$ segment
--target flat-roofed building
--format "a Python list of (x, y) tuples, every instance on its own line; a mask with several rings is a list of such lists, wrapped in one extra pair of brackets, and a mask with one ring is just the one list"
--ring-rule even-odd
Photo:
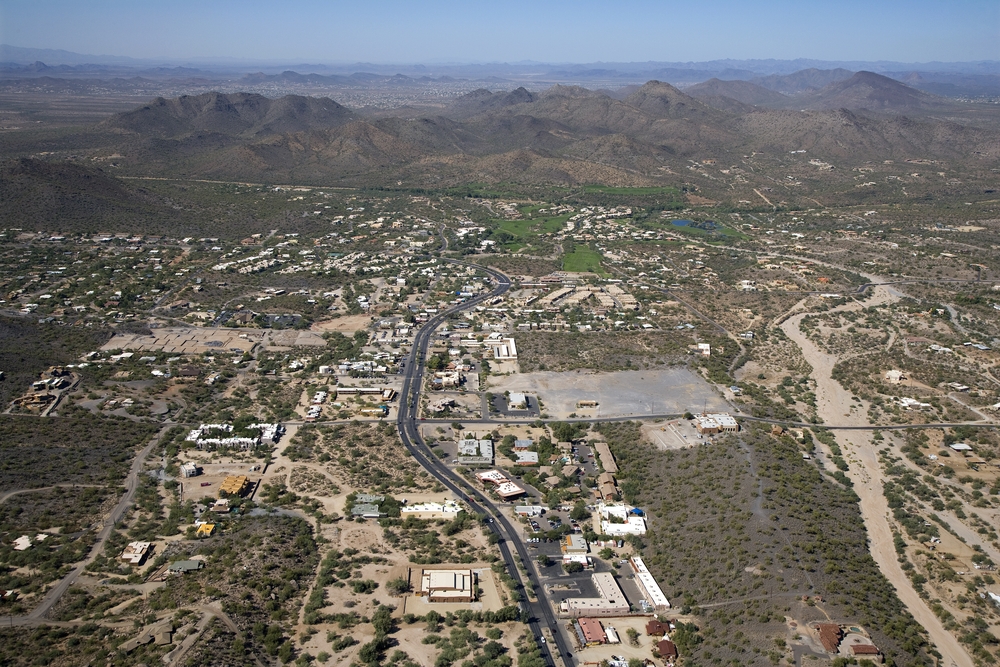
[(613, 574), (609, 572), (599, 572), (592, 575), (592, 581), (595, 586), (599, 597), (605, 599), (623, 599), (624, 596), (620, 587), (615, 579)]
[(150, 550), (151, 542), (142, 542), (136, 541), (128, 544), (120, 556), (120, 560), (128, 563), (132, 565), (141, 565), (146, 558)]
[(454, 519), (462, 509), (455, 501), (448, 500), (442, 503), (432, 502), (428, 502), (403, 506), (400, 510), (402, 518), (412, 517), (420, 519)]
[(670, 603), (660, 588), (655, 579), (649, 571), (641, 558), (635, 556), (630, 559), (630, 564), (635, 574), (635, 580), (642, 594), (647, 602), (655, 611), (660, 612), (670, 610)]
[(587, 541), (582, 535), (570, 534), (565, 537), (565, 541), (562, 545), (562, 553), (569, 555), (585, 554), (589, 552), (589, 549)]
[(561, 603), (561, 612), (568, 616), (577, 618), (586, 616), (607, 617), (628, 616), (630, 609), (628, 604), (623, 598), (618, 600), (607, 600), (600, 598), (571, 598)]
[(597, 453), (601, 464), (605, 472), (613, 474), (618, 472), (618, 467), (610, 450), (609, 445), (605, 442), (594, 442), (594, 448)]
[(439, 569), (441, 570), (423, 570), (421, 574), (420, 594), (428, 598), (429, 602), (473, 602), (475, 598), (475, 574), (471, 569), (465, 570)]

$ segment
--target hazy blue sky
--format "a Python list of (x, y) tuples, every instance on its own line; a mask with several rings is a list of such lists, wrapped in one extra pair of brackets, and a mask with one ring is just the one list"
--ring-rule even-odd
[(635, 61), (692, 61), (728, 58), (812, 58), (832, 60), (960, 61), (1000, 59), (1000, 0), (846, 0), (830, 1), (802, 0), (624, 0), (599, 2), (592, 0), (508, 0), (493, 2), (442, 0), (263, 1), (199, 0), (1, 0), (0, 5), (0, 42), (17, 46), (62, 49), (90, 54), (122, 55), (143, 58), (184, 59), (224, 57), (318, 63), (369, 61), (375, 63), (537, 61), (556, 62)]

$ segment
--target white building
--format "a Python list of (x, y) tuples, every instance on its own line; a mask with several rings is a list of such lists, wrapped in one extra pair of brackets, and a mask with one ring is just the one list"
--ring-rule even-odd
[(633, 512), (634, 508), (626, 504), (598, 504), (597, 509), (601, 519), (600, 525), (602, 534), (614, 537), (621, 537), (631, 535), (643, 536), (647, 530), (645, 518)]
[(642, 559), (638, 557), (632, 557), (629, 561), (635, 575), (635, 579), (645, 599), (652, 607), (656, 612), (664, 612), (670, 609), (670, 603), (660, 588), (655, 579), (646, 567)]

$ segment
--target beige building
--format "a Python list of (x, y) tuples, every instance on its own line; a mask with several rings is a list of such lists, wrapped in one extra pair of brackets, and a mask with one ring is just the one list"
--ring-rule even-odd
[(476, 583), (475, 574), (472, 570), (449, 570), (423, 570), (421, 574), (420, 589), (419, 595), (427, 597), (430, 602), (448, 602), (452, 603), (471, 602), (475, 600)]

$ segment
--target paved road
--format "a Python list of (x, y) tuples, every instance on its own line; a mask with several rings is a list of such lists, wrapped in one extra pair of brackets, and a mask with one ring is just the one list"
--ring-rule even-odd
[(139, 477), (146, 459), (163, 436), (174, 424), (164, 426), (150, 441), (134, 460), (128, 476), (125, 481), (126, 491), (105, 522), (90, 553), (86, 559), (75, 566), (72, 571), (50, 590), (40, 604), (27, 616), (9, 618), (8, 626), (26, 626), (52, 623), (44, 617), (68, 589), (84, 571), (86, 567), (103, 552), (104, 545), (120, 519), (131, 505), (138, 487)]
[[(833, 430), (852, 430), (883, 431), (914, 429), (955, 428), (962, 427), (985, 428), (1000, 428), (1000, 422), (971, 422), (879, 425), (841, 425), (805, 422), (747, 416), (749, 415), (734, 415), (737, 420), (750, 421), (788, 426)], [(577, 423), (594, 423), (678, 419), (684, 416), (680, 413), (657, 413), (655, 414), (637, 414), (628, 416), (608, 417), (577, 418), (557, 420), (552, 419), (526, 418), (503, 419), (497, 418), (487, 419), (461, 419), (462, 424), (516, 425), (533, 424), (537, 422), (550, 423), (560, 422)], [(430, 424), (450, 424), (456, 419), (446, 419), (428, 418), (420, 420)]]
[[(488, 294), (480, 296), (440, 313), (425, 324), (416, 335), (409, 359), (401, 393), (397, 422), (403, 444), (419, 463), (440, 482), (459, 497), (465, 499), (473, 512), (489, 517), (487, 526), (499, 537), (498, 545), (509, 573), (516, 583), (516, 590), (521, 598), (520, 608), (528, 617), (528, 625), (536, 638), (542, 637), (542, 626), (549, 627), (559, 658), (565, 667), (572, 667), (571, 653), (557, 630), (557, 622), (543, 588), (532, 585), (538, 596), (535, 602), (529, 602), (517, 559), (521, 559), (530, 578), (531, 570), (530, 557), (516, 530), (490, 499), (453, 472), (432, 454), (420, 435), (416, 414), (425, 366), (426, 353), (433, 333), (447, 317), (507, 291), (510, 286), (510, 278), (497, 271), (476, 266), (486, 272), (496, 281), (496, 288)], [(557, 663), (547, 642), (539, 646), (547, 664), (554, 667)]]

